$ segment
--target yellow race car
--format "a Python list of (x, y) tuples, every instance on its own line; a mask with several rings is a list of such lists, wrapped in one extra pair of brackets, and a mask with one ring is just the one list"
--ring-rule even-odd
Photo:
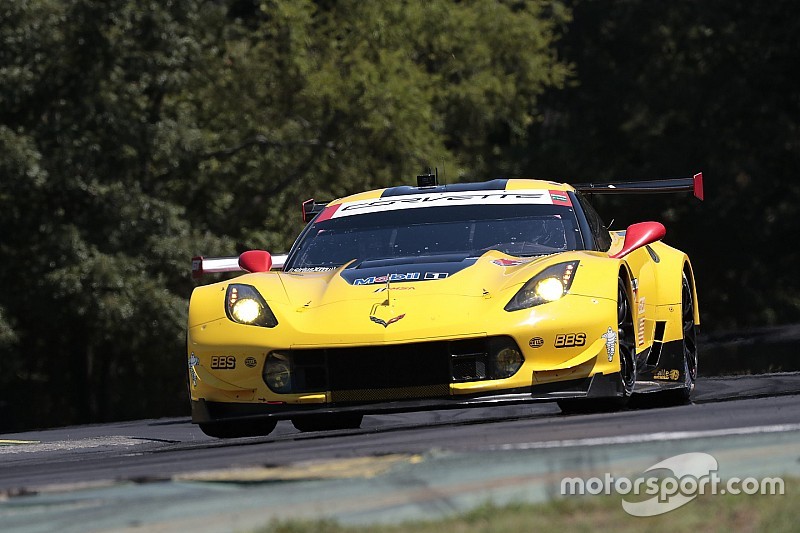
[(195, 277), (211, 272), (245, 271), (241, 276), (194, 288), (189, 305), (187, 356), (192, 418), (208, 436), (231, 437), (268, 434), (280, 419), (288, 419), (301, 431), (359, 427), (363, 414), (500, 405), (554, 399), (565, 412), (619, 408), (634, 394), (655, 393), (685, 402), (693, 390), (697, 372), (696, 330), (699, 320), (695, 282), (688, 255), (661, 242), (666, 230), (658, 221), (634, 224), (625, 231), (608, 231), (587, 199), (588, 195), (691, 191), (702, 200), (702, 174), (677, 179), (577, 185), (527, 179), (500, 179), (479, 183), (437, 185), (435, 175), (420, 175), (418, 185), (370, 191), (324, 203), (304, 202), (303, 215), (310, 220), (286, 256), (276, 256), (256, 249), (233, 258), (193, 258)]

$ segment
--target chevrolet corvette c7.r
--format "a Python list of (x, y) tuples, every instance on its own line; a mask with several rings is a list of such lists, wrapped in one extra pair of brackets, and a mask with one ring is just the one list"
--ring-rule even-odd
[(695, 281), (688, 255), (662, 242), (665, 227), (656, 221), (633, 224), (624, 231), (608, 231), (587, 198), (591, 195), (691, 191), (702, 200), (702, 174), (689, 178), (578, 186), (530, 179), (498, 179), (486, 182), (439, 185), (427, 174), (418, 187), (402, 186), (365, 192), (325, 203), (305, 202), (302, 210), (310, 220), (285, 257), (253, 249), (233, 258), (193, 258), (193, 274), (237, 271), (245, 274), (194, 288), (189, 307), (187, 356), (192, 418), (210, 436), (225, 437), (268, 434), (280, 419), (290, 420), (301, 431), (359, 427), (363, 414), (500, 405), (553, 399), (565, 411), (619, 408), (633, 395), (655, 393), (683, 402), (691, 395), (697, 373), (696, 329), (699, 319)]

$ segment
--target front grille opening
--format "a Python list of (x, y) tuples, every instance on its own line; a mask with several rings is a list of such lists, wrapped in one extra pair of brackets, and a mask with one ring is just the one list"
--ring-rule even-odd
[(328, 380), (328, 375), (324, 352), (318, 351), (314, 351), (295, 351), (291, 353), (292, 369), (292, 382), (293, 392), (317, 392), (327, 390)]
[(436, 395), (449, 394), (449, 383), (494, 379), (490, 354), (509, 344), (517, 345), (509, 336), (452, 341), (439, 341), (398, 345), (281, 351), (290, 358), (292, 371), (292, 393), (306, 393), (332, 391), (335, 401), (378, 400), (395, 398), (427, 396), (436, 390)]
[(349, 390), (365, 388), (376, 389), (434, 385), (449, 382), (449, 365), (445, 342), (424, 343), (356, 348), (328, 349), (327, 354), (330, 390)]
[(486, 339), (471, 339), (469, 340), (451, 341), (449, 344), (449, 349), (452, 367), (451, 377), (453, 382), (461, 382), (468, 381), (483, 380), (488, 378), (489, 358)]

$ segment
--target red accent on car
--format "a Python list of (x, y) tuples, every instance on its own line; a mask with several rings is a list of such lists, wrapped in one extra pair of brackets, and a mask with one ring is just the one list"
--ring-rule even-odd
[(308, 218), (307, 214), (308, 214), (310, 210), (308, 210), (306, 206), (310, 204), (312, 207), (314, 203), (314, 199), (309, 199), (301, 203), (301, 214), (303, 223), (308, 222)]
[(702, 172), (693, 175), (694, 185), (694, 196), (703, 202), (704, 199), (704, 192), (703, 177)]
[(251, 250), (240, 254), (238, 262), (240, 267), (249, 272), (267, 272), (271, 269), (272, 263), (271, 255), (267, 251), (259, 250)]
[(330, 219), (333, 215), (339, 208), (342, 204), (338, 204), (326, 208), (321, 212), (319, 216), (316, 220), (316, 223), (322, 222)]
[(666, 230), (662, 223), (656, 222), (642, 222), (630, 225), (627, 230), (622, 248), (616, 253), (609, 256), (612, 258), (622, 258), (638, 248), (659, 240), (666, 234)]

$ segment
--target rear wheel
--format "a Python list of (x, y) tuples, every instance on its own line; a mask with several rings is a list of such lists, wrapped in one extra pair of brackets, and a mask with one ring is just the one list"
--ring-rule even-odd
[(680, 390), (670, 391), (675, 403), (687, 403), (694, 389), (697, 377), (698, 365), (697, 330), (694, 320), (694, 300), (692, 288), (686, 273), (684, 273), (682, 284), (682, 321), (683, 369), (684, 385)]
[(301, 432), (326, 431), (340, 429), (359, 429), (364, 415), (356, 414), (316, 414), (314, 415), (308, 415), (291, 419), (293, 426)]
[(694, 322), (694, 313), (695, 307), (692, 287), (685, 272), (682, 283), (681, 319), (682, 323), (682, 347), (683, 359), (682, 364), (683, 386), (646, 396), (649, 401), (646, 406), (653, 406), (664, 407), (684, 404), (688, 402), (694, 389), (697, 376), (698, 362), (697, 335), (697, 328)]
[(265, 420), (227, 422), (216, 422), (200, 423), (199, 427), (206, 435), (217, 438), (234, 438), (258, 436), (264, 436), (269, 434), (276, 428), (277, 420), (266, 419)]
[(614, 398), (563, 400), (557, 402), (560, 409), (566, 413), (582, 413), (608, 411), (620, 409), (626, 405), (634, 389), (637, 375), (635, 345), (635, 333), (633, 321), (632, 308), (625, 281), (621, 277), (618, 281), (617, 310), (617, 335), (616, 354), (620, 362), (619, 387), (622, 392), (621, 396)]

